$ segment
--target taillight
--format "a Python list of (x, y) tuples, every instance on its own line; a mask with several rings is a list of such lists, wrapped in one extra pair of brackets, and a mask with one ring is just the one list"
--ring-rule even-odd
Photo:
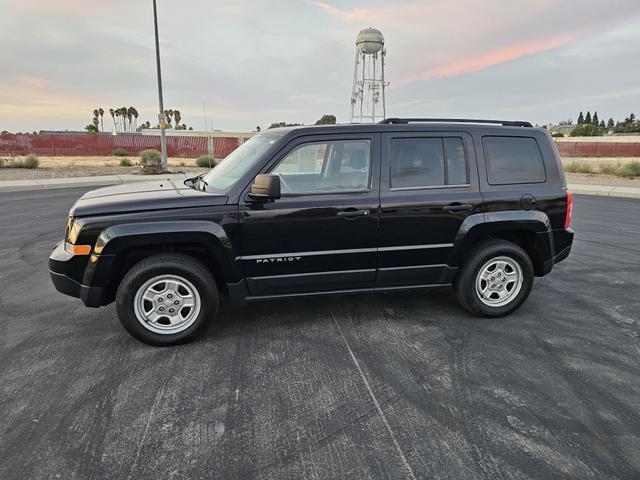
[(566, 207), (564, 226), (564, 229), (568, 229), (571, 225), (572, 220), (573, 200), (573, 196), (571, 192), (567, 190)]

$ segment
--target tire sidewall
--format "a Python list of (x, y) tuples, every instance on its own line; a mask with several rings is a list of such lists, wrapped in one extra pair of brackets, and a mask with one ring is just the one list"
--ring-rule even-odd
[[(465, 295), (465, 299), (471, 309), (476, 312), (484, 316), (493, 317), (498, 317), (506, 315), (512, 312), (522, 305), (527, 298), (532, 288), (534, 275), (532, 262), (526, 253), (519, 247), (515, 245), (504, 244), (502, 245), (496, 245), (479, 251), (479, 255), (474, 258), (472, 264), (468, 265), (470, 267), (464, 274), (462, 287), (466, 290)], [(501, 256), (508, 257), (519, 264), (520, 268), (522, 269), (523, 283), (519, 292), (508, 304), (498, 307), (494, 307), (487, 305), (480, 300), (476, 288), (476, 279), (481, 268), (492, 259)]]
[[(118, 316), (125, 329), (134, 337), (142, 342), (156, 346), (167, 346), (185, 343), (194, 339), (204, 330), (217, 311), (218, 305), (218, 294), (215, 282), (210, 275), (208, 279), (199, 272), (190, 268), (186, 265), (174, 260), (153, 264), (141, 262), (130, 270), (119, 286), (116, 299), (116, 304)], [(196, 319), (186, 330), (172, 334), (159, 334), (144, 327), (135, 314), (134, 305), (136, 293), (147, 280), (163, 274), (177, 275), (184, 278), (194, 285), (200, 296), (201, 309)]]

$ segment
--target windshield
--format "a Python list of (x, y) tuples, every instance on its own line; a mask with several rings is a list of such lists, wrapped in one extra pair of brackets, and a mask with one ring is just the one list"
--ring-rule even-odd
[(286, 133), (284, 132), (270, 132), (256, 135), (244, 143), (231, 153), (214, 168), (205, 175), (203, 177), (207, 190), (217, 193), (225, 193), (243, 176), (251, 169), (265, 152), (279, 139)]

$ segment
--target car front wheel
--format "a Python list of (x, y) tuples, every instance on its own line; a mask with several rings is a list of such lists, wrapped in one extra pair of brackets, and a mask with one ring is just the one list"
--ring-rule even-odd
[(116, 306), (119, 319), (127, 331), (138, 340), (151, 345), (164, 346), (185, 343), (194, 339), (205, 329), (217, 312), (218, 304), (218, 293), (215, 281), (208, 269), (194, 258), (179, 254), (159, 254), (147, 258), (134, 265), (127, 273), (120, 284), (116, 297)]
[(527, 298), (532, 288), (534, 275), (532, 262), (527, 253), (519, 246), (511, 242), (500, 240), (491, 240), (476, 245), (472, 250), (457, 276), (454, 286), (455, 293), (461, 305), (470, 312), (479, 315), (489, 317), (498, 317), (506, 315), (518, 308)]

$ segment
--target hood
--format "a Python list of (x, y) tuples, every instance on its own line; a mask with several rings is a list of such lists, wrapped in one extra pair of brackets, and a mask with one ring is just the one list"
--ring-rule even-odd
[(180, 181), (160, 180), (112, 186), (90, 191), (81, 196), (71, 209), (69, 215), (75, 217), (79, 217), (120, 213), (130, 213), (144, 211), (223, 205), (228, 201), (226, 196), (213, 194), (193, 189), (186, 186)]

